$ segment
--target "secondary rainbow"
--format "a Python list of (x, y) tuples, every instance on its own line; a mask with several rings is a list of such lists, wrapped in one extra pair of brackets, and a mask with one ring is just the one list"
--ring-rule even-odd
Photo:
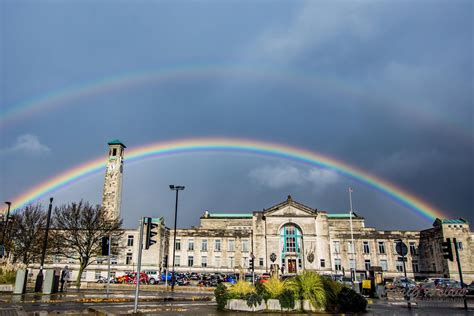
[[(234, 138), (193, 138), (154, 143), (128, 149), (125, 155), (125, 163), (174, 155), (178, 155), (201, 152), (224, 152), (239, 153), (279, 158), (309, 165), (315, 167), (332, 170), (342, 175), (356, 180), (383, 193), (399, 203), (407, 207), (423, 218), (431, 221), (436, 218), (443, 218), (447, 217), (440, 211), (419, 198), (386, 181), (358, 168), (324, 155), (305, 149), (274, 143), (255, 140)], [(67, 187), (84, 178), (104, 171), (107, 157), (102, 156), (65, 171), (41, 183), (14, 199), (12, 205), (14, 209), (24, 206), (63, 188)]]

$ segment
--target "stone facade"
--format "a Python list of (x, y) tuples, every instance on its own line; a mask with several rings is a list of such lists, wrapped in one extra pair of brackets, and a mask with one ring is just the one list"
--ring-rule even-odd
[(108, 143), (109, 147), (109, 152), (105, 176), (102, 201), (102, 206), (111, 218), (120, 218), (121, 208), (122, 187), (123, 167), (124, 149), (127, 147), (117, 139)]

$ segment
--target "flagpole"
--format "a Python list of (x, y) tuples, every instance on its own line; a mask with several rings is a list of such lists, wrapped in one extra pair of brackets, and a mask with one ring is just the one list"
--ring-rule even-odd
[(354, 258), (355, 248), (353, 232), (352, 218), (353, 214), (352, 199), (352, 189), (353, 188), (349, 187), (349, 191), (350, 207), (350, 222), (351, 242), (351, 258), (354, 265), (354, 268), (351, 267), (351, 270), (354, 270), (352, 276), (354, 282), (356, 278), (355, 276), (356, 272), (355, 273), (356, 267), (356, 263)]

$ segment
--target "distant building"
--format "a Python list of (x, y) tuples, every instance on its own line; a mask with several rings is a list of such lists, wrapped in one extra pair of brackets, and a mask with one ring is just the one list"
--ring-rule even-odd
[[(277, 269), (286, 274), (297, 274), (304, 270), (311, 270), (323, 274), (344, 274), (349, 277), (351, 270), (355, 270), (357, 275), (364, 275), (375, 266), (379, 267), (386, 278), (403, 275), (403, 264), (395, 250), (396, 241), (401, 239), (408, 247), (406, 269), (409, 277), (420, 279), (431, 277), (447, 277), (459, 279), (456, 261), (451, 262), (443, 258), (441, 244), (446, 238), (457, 239), (465, 283), (474, 281), (474, 261), (473, 234), (467, 221), (463, 219), (436, 219), (432, 228), (420, 231), (382, 230), (366, 227), (364, 218), (354, 214), (351, 219), (349, 214), (333, 214), (301, 204), (289, 196), (284, 201), (261, 211), (233, 214), (204, 212), (197, 227), (177, 230), (175, 250), (175, 267), (178, 272), (249, 272), (250, 260), (254, 258), (255, 273), (264, 273)], [(121, 186), (123, 166), (124, 145), (118, 140), (109, 143), (109, 159), (104, 182), (103, 207), (116, 216), (120, 215)], [(173, 231), (166, 227), (163, 218), (154, 218), (153, 222), (157, 224), (155, 239), (157, 243), (143, 250), (142, 270), (171, 271), (173, 251)], [(113, 241), (121, 247), (122, 251), (112, 258), (112, 273), (119, 276), (127, 271), (135, 271), (138, 260), (139, 229), (125, 229), (122, 239)], [(107, 275), (107, 259), (99, 257), (85, 271), (83, 279), (91, 281)], [(62, 263), (61, 258), (53, 259), (52, 264)], [(351, 221), (353, 229), (354, 247), (351, 241)], [(74, 262), (67, 262), (74, 270)]]

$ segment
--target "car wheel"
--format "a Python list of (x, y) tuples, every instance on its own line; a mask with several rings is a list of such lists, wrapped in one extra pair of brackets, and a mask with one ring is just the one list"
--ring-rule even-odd
[(155, 279), (154, 278), (150, 278), (152, 279), (149, 279), (149, 284), (153, 284), (152, 285), (156, 283)]

